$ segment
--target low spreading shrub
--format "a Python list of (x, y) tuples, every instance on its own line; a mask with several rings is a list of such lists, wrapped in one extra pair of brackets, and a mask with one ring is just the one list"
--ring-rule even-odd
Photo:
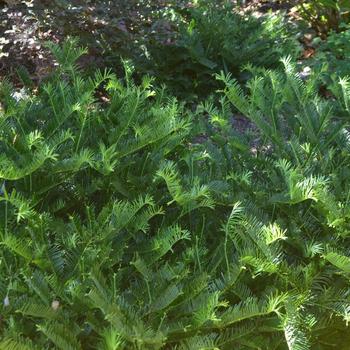
[(221, 70), (232, 73), (238, 78), (245, 79), (240, 74), (241, 67), (247, 63), (270, 68), (278, 66), (280, 62), (280, 57), (287, 52), (296, 57), (299, 51), (299, 46), (293, 34), (293, 30), (287, 26), (283, 18), (276, 15), (269, 15), (259, 18), (253, 16), (238, 14), (232, 6), (212, 3), (205, 1), (198, 6), (187, 10), (177, 21), (178, 31), (170, 37), (160, 37), (156, 35), (145, 44), (147, 51), (146, 60), (143, 56), (138, 68), (156, 77), (160, 83), (165, 83), (175, 94), (179, 94), (183, 98), (192, 98), (197, 95), (206, 95), (218, 86), (213, 75)]
[[(91, 78), (84, 78), (74, 62), (85, 51), (76, 48), (74, 42), (66, 42), (62, 48), (50, 45), (59, 65), (50, 79), (36, 90), (26, 89), (19, 97), (7, 82), (1, 83), (0, 175), (2, 182), (0, 202), (0, 295), (3, 300), (0, 329), (0, 349), (184, 349), (347, 349), (350, 340), (347, 324), (350, 318), (349, 269), (349, 140), (346, 120), (332, 115), (332, 101), (324, 101), (316, 94), (314, 81), (303, 83), (298, 77), (292, 64), (286, 59), (284, 72), (252, 68), (246, 94), (231, 77), (222, 74), (218, 77), (224, 84), (223, 97), (217, 104), (203, 103), (194, 112), (187, 111), (163, 91), (154, 89), (147, 77), (140, 86), (133, 84), (127, 65), (125, 79), (119, 80), (110, 72), (97, 73)], [(249, 132), (240, 133), (232, 129), (231, 104), (250, 120)], [(337, 97), (346, 104), (350, 98), (350, 90), (340, 83)], [(195, 120), (201, 120), (205, 135), (197, 135)]]

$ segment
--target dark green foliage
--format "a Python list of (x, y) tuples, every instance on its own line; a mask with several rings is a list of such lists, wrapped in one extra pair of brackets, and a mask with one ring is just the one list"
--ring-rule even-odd
[[(85, 50), (77, 49), (75, 41), (68, 41), (61, 47), (50, 45), (59, 65), (53, 76), (37, 90), (25, 89), (20, 97), (6, 81), (1, 83), (0, 176), (2, 181), (0, 203), (0, 296), (1, 300), (0, 349), (99, 349), (103, 350), (130, 349), (207, 349), (346, 350), (350, 341), (348, 327), (350, 317), (349, 268), (349, 176), (350, 150), (347, 119), (333, 115), (333, 101), (325, 101), (317, 95), (314, 81), (302, 82), (290, 60), (284, 60), (282, 72), (249, 67), (252, 77), (244, 92), (238, 82), (223, 73), (219, 77), (224, 96), (216, 103), (204, 102), (191, 112), (186, 110), (162, 90), (155, 89), (147, 77), (137, 86), (131, 81), (131, 66), (125, 65), (125, 80), (120, 80), (107, 71), (97, 73), (91, 78), (84, 78), (76, 65), (76, 60)], [(343, 80), (333, 91), (337, 98), (337, 109), (347, 114), (350, 92), (347, 81)], [(243, 134), (232, 128), (231, 104), (251, 121)], [(205, 132), (205, 137), (198, 135), (198, 128)]]
[(327, 40), (321, 41), (316, 38), (316, 54), (312, 62), (313, 67), (322, 73), (320, 77), (323, 83), (327, 86), (332, 85), (333, 82), (337, 80), (337, 77), (344, 77), (350, 74), (350, 68), (348, 63), (350, 58), (350, 26), (344, 24), (340, 26), (341, 31), (337, 32), (333, 31), (329, 33)]
[(148, 64), (142, 61), (139, 67), (157, 77), (159, 81), (165, 84), (182, 97), (188, 98), (198, 95), (206, 95), (217, 87), (213, 74), (222, 70), (233, 73), (236, 77), (244, 78), (240, 75), (240, 68), (247, 63), (267, 67), (275, 67), (279, 65), (280, 58), (287, 52), (296, 57), (299, 51), (298, 42), (294, 39), (292, 28), (287, 28), (281, 16), (270, 15), (260, 18), (239, 14), (232, 6), (207, 2), (202, 2), (196, 7), (188, 9), (178, 20), (178, 33), (169, 34), (162, 37), (156, 34), (146, 45)]

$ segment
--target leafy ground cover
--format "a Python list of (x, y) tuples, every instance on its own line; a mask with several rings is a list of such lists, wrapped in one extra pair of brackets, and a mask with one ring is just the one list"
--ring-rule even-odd
[[(347, 350), (350, 342), (349, 241), (350, 196), (349, 177), (350, 154), (349, 131), (350, 79), (326, 68), (345, 63), (347, 30), (314, 40), (315, 54), (305, 62), (301, 61), (298, 29), (280, 14), (252, 15), (231, 4), (198, 1), (161, 4), (138, 2), (104, 8), (131, 14), (137, 4), (154, 25), (143, 19), (133, 35), (143, 41), (122, 47), (132, 54), (122, 61), (111, 48), (100, 53), (101, 60), (93, 65), (90, 41), (102, 37), (101, 32), (75, 33), (69, 22), (56, 42), (40, 42), (46, 74), (34, 80), (32, 65), (11, 71), (0, 83), (0, 301), (0, 350), (73, 349), (130, 350), (134, 349), (223, 350), (239, 349), (286, 350)], [(85, 21), (88, 15), (73, 8), (76, 3), (55, 2), (47, 13), (49, 17), (59, 15), (58, 7)], [(127, 15), (114, 21), (109, 32), (130, 36)], [(77, 39), (63, 39), (67, 34), (79, 34)], [(113, 48), (114, 38), (106, 37), (106, 44)], [(86, 5), (98, 8), (101, 2), (91, 2)], [(15, 52), (11, 47), (5, 66)], [(105, 10), (99, 20), (109, 20)]]

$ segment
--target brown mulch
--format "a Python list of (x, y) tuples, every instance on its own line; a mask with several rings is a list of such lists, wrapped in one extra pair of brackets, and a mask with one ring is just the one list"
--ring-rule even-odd
[[(170, 5), (176, 0), (121, 0), (117, 1), (105, 0), (44, 0), (40, 1), (32, 0), (0, 0), (0, 79), (6, 77), (17, 83), (17, 70), (21, 67), (25, 67), (34, 82), (39, 82), (47, 76), (51, 70), (54, 63), (50, 54), (43, 44), (46, 41), (61, 42), (66, 36), (77, 36), (83, 46), (89, 46), (89, 54), (81, 60), (81, 65), (95, 68), (104, 65), (104, 52), (109, 51), (109, 57), (123, 55), (130, 45), (153, 29), (155, 13), (160, 9)], [(112, 66), (116, 61), (106, 62)], [(177, 0), (177, 2), (187, 4), (182, 0)]]
[(277, 11), (288, 11), (290, 10), (296, 5), (297, 1), (290, 1), (280, 0), (282, 1), (274, 0), (247, 0), (244, 7), (246, 11), (258, 11), (264, 13), (266, 13), (270, 11), (276, 12)]

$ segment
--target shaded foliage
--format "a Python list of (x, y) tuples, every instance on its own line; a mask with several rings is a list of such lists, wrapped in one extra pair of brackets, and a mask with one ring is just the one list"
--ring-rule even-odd
[(145, 44), (145, 56), (141, 61), (135, 60), (138, 68), (157, 77), (159, 81), (166, 84), (176, 94), (181, 93), (182, 97), (190, 98), (196, 95), (206, 95), (217, 87), (213, 74), (222, 70), (229, 72), (244, 80), (244, 76), (240, 76), (241, 67), (248, 63), (271, 68), (279, 65), (280, 59), (286, 51), (297, 58), (299, 51), (299, 46), (293, 35), (293, 29), (287, 27), (282, 17), (271, 15), (260, 18), (239, 14), (232, 5), (224, 4), (216, 4), (205, 2), (184, 12), (178, 20), (178, 32), (169, 37), (169, 33), (162, 38), (155, 34), (152, 40)]

